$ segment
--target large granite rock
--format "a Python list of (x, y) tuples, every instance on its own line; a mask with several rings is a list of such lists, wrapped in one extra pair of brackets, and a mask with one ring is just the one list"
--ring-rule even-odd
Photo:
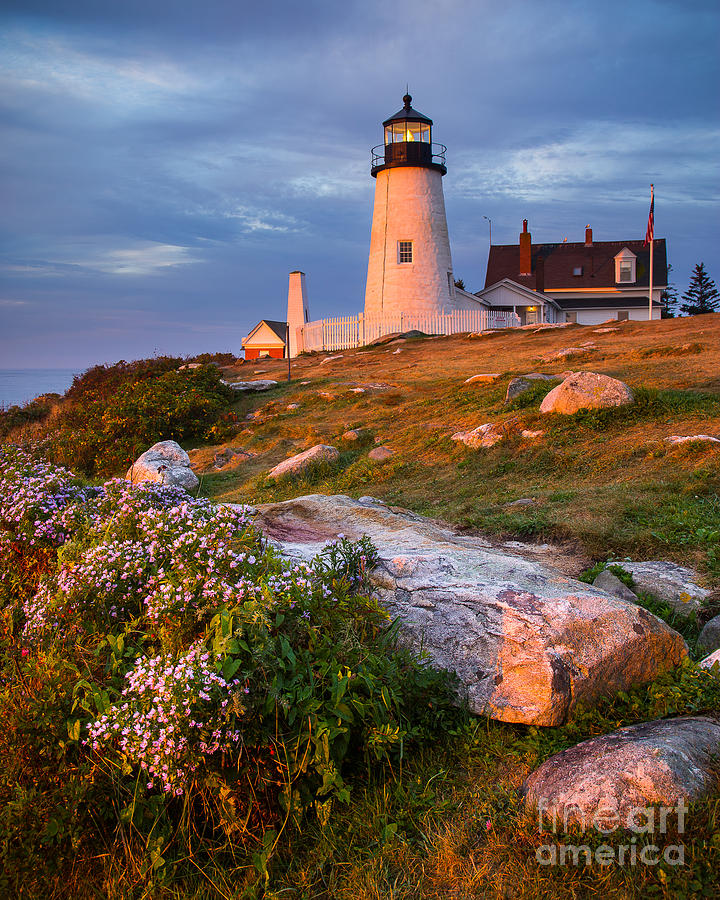
[(687, 653), (683, 639), (663, 622), (637, 605), (623, 602), (544, 565), (494, 548), (481, 538), (460, 535), (434, 521), (369, 500), (362, 503), (345, 496), (312, 495), (257, 507), (257, 525), (290, 557), (309, 560), (340, 533), (354, 540), (367, 533), (379, 551), (380, 563), (371, 575), (380, 604), (401, 622), (401, 635), (408, 644), (428, 653), (433, 664), (456, 672), (473, 711), (504, 721), (543, 725), (562, 724), (574, 706), (655, 678), (661, 672), (679, 663)]
[(562, 824), (574, 824), (586, 828), (603, 821), (610, 830), (619, 827), (640, 827), (646, 820), (640, 814), (633, 820), (633, 813), (654, 804), (670, 807), (706, 796), (720, 787), (720, 765), (718, 759), (720, 740), (720, 719), (700, 716), (654, 721), (624, 728), (610, 734), (592, 739), (554, 755), (539, 767), (525, 782), (524, 789), (527, 807), (538, 811)]
[(698, 638), (698, 647), (703, 648), (705, 652), (712, 652), (716, 650), (720, 650), (720, 615), (713, 618), (705, 624)]
[(698, 575), (694, 570), (666, 561), (654, 561), (632, 562), (624, 561), (618, 564), (632, 576), (637, 588), (650, 594), (657, 598), (666, 602), (679, 614), (687, 616), (699, 610), (710, 591), (702, 588), (697, 584)]
[(579, 372), (571, 375), (546, 395), (540, 406), (540, 413), (574, 414), (582, 409), (595, 409), (618, 406), (633, 403), (633, 394), (629, 387), (621, 381), (605, 375), (589, 372)]
[(199, 480), (191, 469), (189, 455), (174, 441), (169, 440), (156, 443), (139, 457), (126, 473), (126, 479), (134, 483), (149, 481), (180, 487), (190, 491), (195, 490), (199, 484)]
[(283, 476), (299, 473), (324, 462), (335, 462), (339, 457), (339, 452), (334, 446), (319, 444), (301, 453), (282, 461), (269, 472), (269, 477), (277, 479)]

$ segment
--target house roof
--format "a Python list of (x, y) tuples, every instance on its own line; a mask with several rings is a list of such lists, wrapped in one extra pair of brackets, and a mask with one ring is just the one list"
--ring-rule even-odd
[(254, 327), (243, 341), (243, 346), (260, 330), (263, 325), (267, 326), (278, 338), (284, 344), (286, 337), (286, 327), (287, 323), (273, 320), (265, 320), (263, 319)]
[[(520, 253), (519, 244), (491, 246), (489, 256), (485, 286), (488, 287), (506, 278), (531, 289), (537, 289), (537, 264), (544, 266), (544, 291), (550, 291), (563, 289), (580, 291), (591, 288), (616, 288), (614, 257), (626, 247), (637, 256), (636, 268), (637, 280), (631, 286), (623, 283), (622, 287), (643, 288), (649, 286), (649, 246), (645, 248), (643, 240), (594, 242), (589, 247), (582, 243), (551, 243), (531, 245), (531, 275), (519, 275)], [(653, 286), (662, 287), (667, 286), (667, 263), (665, 239), (656, 239), (654, 246), (654, 265)], [(572, 275), (575, 268), (582, 268), (582, 275)]]
[(557, 308), (559, 304), (558, 300), (550, 296), (533, 290), (509, 278), (505, 278), (498, 282), (487, 286), (481, 291), (477, 292), (476, 296), (480, 299), (485, 300), (488, 295), (497, 289), (504, 287), (517, 294), (519, 298), (523, 299), (532, 304), (542, 304), (547, 303)]

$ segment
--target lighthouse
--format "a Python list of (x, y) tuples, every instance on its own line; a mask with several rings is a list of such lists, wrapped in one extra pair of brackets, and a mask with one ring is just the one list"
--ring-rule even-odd
[(412, 107), (412, 96), (405, 94), (403, 108), (384, 122), (384, 143), (373, 149), (371, 175), (376, 179), (373, 217), (365, 299), (365, 316), (387, 316), (399, 314), (434, 314), (448, 312), (455, 308), (455, 290), (442, 183), (442, 178), (446, 173), (445, 156), (446, 146), (432, 143), (432, 120)]

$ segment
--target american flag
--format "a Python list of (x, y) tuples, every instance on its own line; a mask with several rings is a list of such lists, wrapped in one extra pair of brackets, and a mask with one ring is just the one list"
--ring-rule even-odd
[(644, 244), (644, 246), (648, 246), (654, 239), (654, 189), (651, 185), (651, 201), (646, 234)]

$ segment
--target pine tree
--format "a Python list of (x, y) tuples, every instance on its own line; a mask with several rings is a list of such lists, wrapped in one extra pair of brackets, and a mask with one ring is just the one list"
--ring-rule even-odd
[(714, 281), (710, 279), (704, 268), (704, 262), (696, 264), (688, 289), (682, 296), (683, 304), (679, 310), (688, 315), (695, 315), (714, 312), (718, 306), (719, 294)]

